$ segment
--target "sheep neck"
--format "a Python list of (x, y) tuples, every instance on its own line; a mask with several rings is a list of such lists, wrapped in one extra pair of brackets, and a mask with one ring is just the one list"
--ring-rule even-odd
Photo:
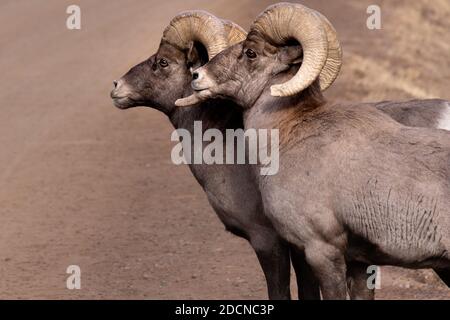
[(286, 97), (271, 97), (270, 90), (271, 85), (287, 81), (288, 77), (286, 75), (275, 78), (267, 84), (261, 95), (253, 105), (244, 112), (244, 124), (245, 128), (268, 129), (280, 129), (280, 144), (284, 144), (284, 137), (286, 138), (298, 135), (301, 128), (301, 124), (303, 120), (313, 113), (315, 113), (327, 104), (320, 90), (319, 84), (317, 81), (297, 95)]
[(173, 113), (169, 117), (173, 125), (177, 129), (185, 129), (192, 133), (194, 129), (194, 121), (201, 121), (203, 131), (212, 128), (217, 129), (224, 133), (226, 129), (232, 129), (243, 128), (242, 112), (238, 110), (237, 106), (233, 102), (226, 100), (209, 100), (204, 102), (197, 106), (189, 107), (176, 107)]

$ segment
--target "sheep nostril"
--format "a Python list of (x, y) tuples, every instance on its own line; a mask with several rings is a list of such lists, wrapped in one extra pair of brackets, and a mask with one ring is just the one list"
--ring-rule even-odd
[(113, 82), (114, 87), (117, 88), (118, 82), (119, 81), (115, 80)]
[(199, 77), (199, 76), (198, 72), (194, 72), (192, 76), (193, 78), (193, 80), (197, 80)]

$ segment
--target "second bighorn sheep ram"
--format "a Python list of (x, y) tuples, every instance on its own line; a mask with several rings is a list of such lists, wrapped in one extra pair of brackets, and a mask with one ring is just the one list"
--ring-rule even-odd
[(346, 271), (349, 263), (392, 265), (414, 268), (433, 268), (450, 286), (450, 133), (443, 130), (405, 127), (372, 106), (364, 104), (354, 105), (327, 102), (321, 92), (331, 84), (337, 75), (340, 65), (340, 51), (334, 29), (320, 13), (298, 4), (281, 3), (270, 7), (257, 18), (244, 42), (234, 45), (215, 56), (209, 63), (194, 72), (193, 88), (197, 90), (195, 94), (177, 101), (177, 105), (189, 105), (218, 96), (231, 99), (244, 109), (244, 128), (268, 129), (277, 127), (280, 131), (280, 172), (272, 176), (259, 176), (259, 166), (253, 167), (266, 214), (276, 229), (287, 241), (303, 251), (318, 278), (324, 299), (346, 299)]

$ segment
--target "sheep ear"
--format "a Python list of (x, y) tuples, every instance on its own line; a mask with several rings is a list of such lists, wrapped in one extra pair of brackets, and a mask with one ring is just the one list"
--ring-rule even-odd
[(201, 66), (201, 60), (200, 55), (193, 41), (190, 41), (187, 53), (187, 64), (189, 68), (194, 70), (197, 68)]
[(303, 60), (303, 51), (301, 46), (299, 45), (295, 45), (293, 46), (286, 46), (281, 48), (278, 55), (280, 61), (285, 64), (288, 65), (293, 65), (301, 63)]

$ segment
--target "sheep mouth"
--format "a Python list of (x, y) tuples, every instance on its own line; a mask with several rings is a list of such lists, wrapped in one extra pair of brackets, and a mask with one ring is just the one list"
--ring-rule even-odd
[(202, 83), (199, 81), (192, 81), (191, 84), (192, 89), (198, 92), (205, 91), (203, 90), (208, 90), (210, 87), (211, 86), (206, 83)]
[(116, 96), (112, 96), (112, 98), (114, 106), (120, 109), (127, 109), (131, 107), (135, 106), (135, 102), (131, 98), (124, 96), (125, 97)]
[(209, 89), (208, 87), (204, 86), (204, 87), (197, 85), (192, 84), (192, 86), (191, 86), (193, 90), (195, 90), (197, 92), (201, 92)]

